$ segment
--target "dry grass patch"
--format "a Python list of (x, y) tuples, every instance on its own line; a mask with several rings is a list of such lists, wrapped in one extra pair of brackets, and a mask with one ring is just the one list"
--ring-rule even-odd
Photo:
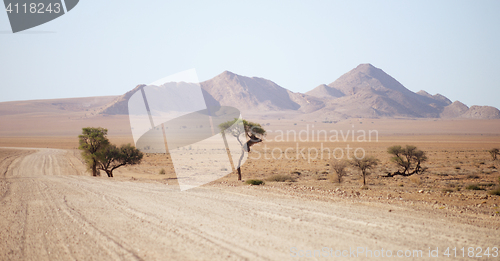
[(492, 195), (496, 195), (500, 196), (500, 187), (497, 187), (496, 189), (488, 191), (489, 194)]
[(296, 180), (295, 178), (289, 175), (277, 174), (274, 175), (266, 179), (267, 181), (276, 182), (295, 182)]

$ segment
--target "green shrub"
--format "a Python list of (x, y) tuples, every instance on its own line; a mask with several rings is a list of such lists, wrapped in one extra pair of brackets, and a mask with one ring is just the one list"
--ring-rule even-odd
[(476, 184), (471, 184), (467, 186), (466, 189), (471, 190), (482, 190), (482, 188), (481, 188)]
[(287, 181), (291, 182), (295, 182), (295, 178), (292, 177), (288, 175), (276, 174), (266, 179), (267, 181), (280, 182), (287, 182)]
[(165, 175), (166, 174), (165, 169), (162, 168), (159, 172), (160, 175)]
[(244, 183), (248, 184), (253, 185), (264, 185), (265, 183), (264, 181), (256, 179), (250, 179), (252, 180), (248, 180)]

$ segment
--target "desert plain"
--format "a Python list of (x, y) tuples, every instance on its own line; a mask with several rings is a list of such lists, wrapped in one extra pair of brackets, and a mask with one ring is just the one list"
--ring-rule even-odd
[[(222, 260), (316, 260), (342, 258), (367, 260), (378, 259), (397, 259), (400, 252), (409, 260), (429, 260), (437, 252), (437, 259), (468, 260), (472, 257), (483, 260), (498, 260), (500, 216), (500, 197), (489, 192), (500, 187), (500, 161), (492, 159), (487, 150), (500, 147), (500, 120), (444, 119), (381, 119), (355, 118), (329, 122), (283, 119), (251, 119), (263, 125), (268, 134), (262, 143), (254, 146), (242, 168), (243, 181), (238, 181), (235, 172), (200, 187), (180, 192), (173, 166), (168, 154), (146, 154), (141, 164), (122, 167), (114, 171), (115, 178), (90, 176), (77, 147), (82, 127), (107, 127), (110, 141), (116, 144), (133, 143), (128, 117), (123, 115), (100, 115), (97, 109), (115, 97), (96, 97), (64, 103), (69, 99), (2, 103), (0, 109), (0, 260)], [(383, 177), (397, 170), (387, 151), (389, 146), (412, 144), (427, 153), (428, 160), (422, 164), (427, 169), (424, 173), (407, 177)], [(358, 170), (348, 166), (348, 174), (339, 185), (330, 166), (348, 146), (353, 150), (377, 157), (381, 163), (371, 170), (364, 187)], [(247, 185), (244, 180), (259, 179), (265, 181), (264, 185)], [(362, 140), (359, 130), (373, 134)], [(327, 131), (327, 136), (316, 136), (321, 129)], [(279, 134), (288, 132), (299, 135), (285, 137)], [(276, 174), (287, 178), (276, 182)], [(346, 136), (347, 131), (356, 133), (355, 137)], [(340, 133), (332, 139), (332, 130)]]

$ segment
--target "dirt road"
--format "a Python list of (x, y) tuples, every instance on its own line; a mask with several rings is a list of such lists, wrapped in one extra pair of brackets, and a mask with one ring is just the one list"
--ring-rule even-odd
[[(473, 247), (476, 256), (482, 247), (481, 260), (497, 260), (493, 247), (500, 247), (500, 238), (497, 230), (451, 221), (442, 216), (395, 207), (391, 213), (385, 208), (345, 202), (333, 203), (278, 195), (256, 189), (205, 187), (180, 192), (177, 187), (161, 184), (133, 182), (83, 176), (81, 163), (66, 151), (53, 149), (38, 149), (33, 151), (19, 150), (17, 155), (3, 156), (0, 162), (0, 260), (240, 260), (293, 260), (302, 255), (312, 254), (317, 256), (305, 259), (335, 259), (318, 256), (345, 255), (362, 260), (375, 259), (367, 257), (378, 255), (384, 260), (389, 253), (396, 259), (398, 254), (410, 256), (407, 260), (429, 260), (429, 251), (438, 248), (439, 259), (448, 259), (443, 255), (447, 247), (457, 248), (457, 258), (452, 250), (450, 260), (463, 259), (461, 247), (465, 247), (465, 256), (469, 255), (468, 248)], [(490, 257), (483, 255), (488, 246)], [(306, 250), (322, 250), (314, 253)]]

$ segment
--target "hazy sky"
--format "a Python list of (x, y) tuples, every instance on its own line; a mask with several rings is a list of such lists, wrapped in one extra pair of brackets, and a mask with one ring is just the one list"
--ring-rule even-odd
[(468, 105), (491, 105), (500, 108), (500, 1), (266, 1), (154, 1), (82, 0), (75, 8), (60, 18), (21, 33), (12, 34), (6, 12), (0, 12), (0, 101), (112, 95), (123, 94), (141, 83), (149, 83), (174, 73), (196, 67), (200, 81), (207, 80), (226, 70), (242, 75), (263, 77), (295, 92), (306, 92), (323, 83), (328, 84), (361, 63), (370, 63), (391, 75), (412, 91), (425, 90), (432, 94), (440, 93), (453, 100), (459, 100)]

